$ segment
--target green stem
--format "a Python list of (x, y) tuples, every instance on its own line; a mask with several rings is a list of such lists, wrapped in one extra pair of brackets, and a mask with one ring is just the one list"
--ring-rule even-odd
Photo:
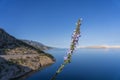
[[(70, 52), (67, 56), (67, 58), (68, 59), (64, 60), (63, 64), (61, 64), (61, 65), (58, 69), (54, 75), (51, 79), (52, 80), (56, 80), (56, 76), (62, 71), (65, 66), (66, 65), (71, 62), (71, 60), (72, 54), (75, 48), (74, 40), (75, 42), (74, 38), (73, 41), (71, 43), (70, 50), (72, 50), (71, 53)], [(76, 34), (80, 34), (80, 24), (81, 26), (80, 20), (78, 20), (77, 27), (75, 33)]]

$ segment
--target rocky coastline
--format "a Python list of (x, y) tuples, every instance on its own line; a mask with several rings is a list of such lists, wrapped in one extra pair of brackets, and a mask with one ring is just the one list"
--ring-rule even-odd
[[(53, 64), (55, 61), (54, 57), (50, 54), (46, 53), (42, 50), (41, 50), (42, 48), (41, 49), (37, 48), (34, 46), (28, 44), (12, 36), (2, 29), (0, 27), (0, 80), (20, 80), (18, 79), (22, 80), (21, 77), (26, 75), (30, 73), (41, 69), (41, 68), (45, 68), (43, 67)], [(42, 45), (41, 47), (42, 47), (46, 47)]]
[(28, 74), (29, 72), (38, 70), (44, 67), (54, 63), (54, 59), (48, 57), (44, 55), (36, 54), (32, 55), (34, 54), (30, 54), (28, 55), (11, 55), (1, 56), (0, 59), (0, 74), (1, 72), (0, 76), (0, 80), (7, 80), (11, 79), (11, 80), (15, 78), (17, 78), (24, 75)]

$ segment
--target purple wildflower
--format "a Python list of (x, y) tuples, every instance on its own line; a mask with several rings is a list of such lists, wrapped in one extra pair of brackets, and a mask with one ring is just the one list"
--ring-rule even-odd
[(65, 55), (64, 60), (67, 60), (69, 58), (66, 56)]
[(67, 54), (64, 58), (64, 62), (63, 63), (58, 69), (56, 72), (56, 73), (52, 78), (51, 80), (55, 80), (56, 76), (62, 71), (65, 65), (71, 62), (71, 59), (73, 52), (76, 48), (77, 47), (80, 35), (80, 30), (81, 20), (78, 20), (76, 29), (74, 31), (71, 37), (73, 37), (71, 39), (71, 43), (70, 48), (67, 53)]

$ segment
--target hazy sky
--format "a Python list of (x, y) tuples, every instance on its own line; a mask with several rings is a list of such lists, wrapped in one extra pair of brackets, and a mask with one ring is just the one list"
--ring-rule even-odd
[(69, 47), (71, 38), (71, 35), (73, 31), (76, 26), (75, 23), (77, 22), (78, 18), (83, 18), (81, 29), (81, 35), (82, 35), (79, 42), (80, 46), (95, 45), (101, 45), (105, 44), (112, 45), (120, 45), (120, 36), (119, 38), (120, 32), (120, 0), (0, 0), (0, 27), (4, 28), (7, 32), (20, 39), (26, 39), (38, 41), (42, 43), (50, 46), (59, 47)]

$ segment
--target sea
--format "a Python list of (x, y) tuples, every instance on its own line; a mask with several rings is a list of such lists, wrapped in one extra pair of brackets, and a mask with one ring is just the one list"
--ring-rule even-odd
[[(66, 65), (61, 73), (57, 75), (55, 80), (120, 80), (120, 49), (77, 49), (73, 54), (72, 56), (71, 63), (70, 63)], [(52, 49), (45, 52), (52, 54), (55, 57), (56, 61), (55, 63), (50, 66), (47, 67), (34, 73), (26, 78), (26, 80), (51, 80), (51, 79), (60, 65), (62, 64), (64, 60), (64, 56), (65, 56), (68, 50), (66, 49)]]

